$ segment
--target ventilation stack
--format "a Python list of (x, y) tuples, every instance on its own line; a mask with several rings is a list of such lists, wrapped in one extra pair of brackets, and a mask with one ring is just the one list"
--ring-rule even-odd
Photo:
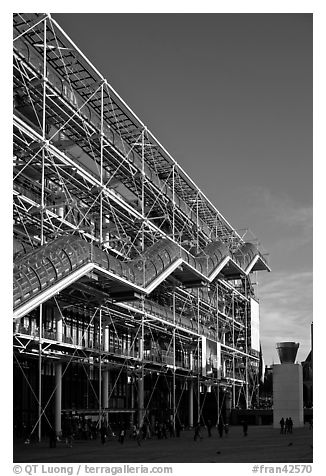
[(285, 419), (291, 417), (295, 428), (304, 427), (303, 402), (303, 376), (301, 364), (295, 362), (296, 357), (299, 346), (299, 343), (291, 342), (276, 343), (276, 347), (279, 357), (281, 363), (273, 365), (273, 424), (274, 428), (279, 428), (281, 417)]
[(283, 343), (278, 343), (277, 342), (276, 347), (281, 364), (290, 363), (294, 364), (297, 353), (299, 347), (299, 343), (289, 342), (281, 342)]

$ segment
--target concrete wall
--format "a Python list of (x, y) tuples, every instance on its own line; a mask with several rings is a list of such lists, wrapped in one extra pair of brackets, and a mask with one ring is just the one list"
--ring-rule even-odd
[(283, 418), (291, 417), (295, 428), (304, 426), (303, 401), (303, 383), (302, 366), (299, 364), (278, 364), (273, 366), (273, 424), (274, 428), (280, 428), (279, 422), (283, 416)]

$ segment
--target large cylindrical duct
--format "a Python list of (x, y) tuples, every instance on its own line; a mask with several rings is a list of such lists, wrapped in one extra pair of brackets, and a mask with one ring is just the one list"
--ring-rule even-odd
[(296, 358), (297, 352), (299, 347), (299, 343), (291, 342), (282, 342), (276, 344), (276, 348), (278, 353), (281, 364), (286, 363), (294, 363)]

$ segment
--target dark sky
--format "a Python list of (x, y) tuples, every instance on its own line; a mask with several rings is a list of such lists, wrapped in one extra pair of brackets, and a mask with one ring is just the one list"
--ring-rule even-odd
[(312, 40), (312, 14), (214, 14), (52, 14), (53, 17), (192, 178), (205, 194), (236, 229), (249, 228), (268, 252), (272, 273), (259, 273), (259, 293), (261, 304), (261, 337), (266, 364), (276, 360), (275, 343), (281, 340), (294, 340), (301, 343), (298, 358), (303, 361), (310, 349), (309, 335), (312, 318)]

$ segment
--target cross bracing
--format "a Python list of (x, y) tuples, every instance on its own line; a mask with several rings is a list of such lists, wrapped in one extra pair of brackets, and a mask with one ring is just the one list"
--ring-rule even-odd
[[(158, 418), (171, 418), (174, 426), (183, 419), (191, 426), (194, 418), (206, 420), (210, 411), (228, 418), (228, 404), (222, 403), (230, 397), (232, 406), (250, 405), (258, 384), (258, 350), (253, 346), (251, 301), (256, 298), (251, 276), (254, 271), (269, 270), (265, 255), (257, 246), (256, 240), (245, 241), (247, 233), (239, 234), (219, 212), (124, 101), (48, 14), (14, 14), (14, 159), (13, 163), (14, 269), (14, 349), (17, 367), (26, 376), (28, 365), (36, 383), (30, 389), (35, 401), (28, 406), (34, 411), (30, 429), (41, 437), (43, 420), (60, 432), (62, 415), (74, 406), (83, 414), (97, 413), (98, 425), (115, 423), (112, 414), (125, 413), (140, 424)], [(88, 396), (85, 401), (66, 389), (74, 375)], [(49, 371), (56, 384), (49, 394), (44, 387), (44, 376)], [(49, 413), (55, 396), (53, 423)], [(166, 394), (167, 404), (161, 402), (161, 394)]]

